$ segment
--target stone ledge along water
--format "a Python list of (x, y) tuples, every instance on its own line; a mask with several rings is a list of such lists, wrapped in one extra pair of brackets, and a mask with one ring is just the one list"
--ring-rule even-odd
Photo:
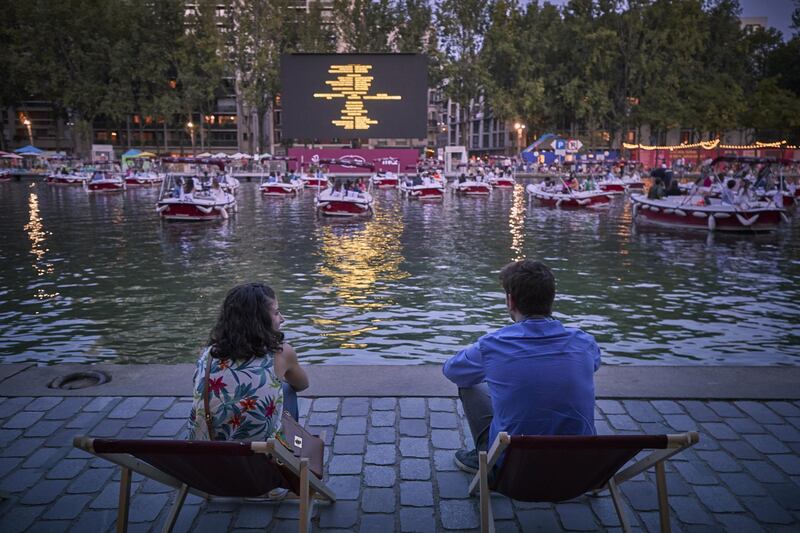
[[(800, 367), (776, 367), (638, 366), (604, 365), (596, 374), (596, 393), (599, 398), (700, 399), (746, 399), (755, 400), (800, 399)], [(195, 368), (193, 364), (164, 364), (130, 365), (98, 364), (65, 364), (38, 366), (23, 364), (0, 365), (0, 396), (15, 397), (109, 396), (146, 397), (178, 394), (191, 395), (192, 379)], [(372, 397), (387, 396), (410, 397), (457, 397), (457, 388), (443, 376), (440, 365), (308, 365), (307, 370), (312, 385), (300, 395), (308, 397)], [(106, 373), (112, 378), (105, 384), (77, 390), (62, 390), (47, 388), (52, 379), (88, 368)]]
[(797, 215), (773, 235), (728, 235), (661, 229), (631, 224), (629, 204), (619, 196), (608, 209), (571, 212), (528, 205), (521, 182), (515, 190), (494, 190), (489, 198), (447, 197), (443, 203), (427, 205), (403, 200), (396, 190), (375, 191), (375, 216), (366, 220), (331, 221), (315, 217), (311, 189), (291, 199), (261, 197), (256, 183), (242, 183), (237, 215), (219, 223), (163, 223), (155, 214), (156, 190), (132, 190), (113, 195), (87, 195), (83, 190), (24, 180), (0, 185), (0, 362), (71, 362), (174, 363), (195, 361), (228, 288), (241, 281), (262, 280), (278, 289), (287, 336), (305, 363), (394, 364), (439, 363), (484, 333), (509, 323), (496, 273), (506, 262), (523, 257), (541, 259), (554, 269), (558, 282), (556, 317), (593, 334), (600, 342), (606, 363), (645, 365), (795, 365), (800, 359), (800, 244)]

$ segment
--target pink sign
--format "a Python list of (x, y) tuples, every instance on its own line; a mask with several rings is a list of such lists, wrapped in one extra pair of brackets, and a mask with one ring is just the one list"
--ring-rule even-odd
[[(410, 172), (415, 168), (419, 158), (419, 151), (415, 149), (391, 148), (370, 149), (330, 148), (319, 149), (313, 148), (288, 148), (288, 157), (297, 159), (288, 162), (289, 170), (296, 170), (301, 165), (306, 171), (311, 165), (320, 164), (327, 167), (328, 172), (336, 174), (370, 174), (374, 171)], [(337, 163), (330, 163), (333, 159)], [(374, 165), (374, 170), (369, 166)]]

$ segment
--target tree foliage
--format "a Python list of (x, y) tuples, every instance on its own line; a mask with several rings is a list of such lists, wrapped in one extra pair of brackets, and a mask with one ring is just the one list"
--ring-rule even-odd
[[(100, 118), (118, 124), (131, 124), (131, 117), (154, 117), (174, 125), (213, 111), (219, 98), (230, 95), (234, 79), (242, 102), (266, 125), (271, 104), (280, 93), (280, 57), (286, 52), (414, 52), (429, 55), (429, 82), (462, 107), (462, 141), (465, 145), (469, 104), (484, 101), (497, 118), (524, 122), (532, 133), (550, 131), (596, 133), (588, 142), (610, 141), (618, 145), (628, 131), (650, 129), (653, 143), (658, 133), (679, 126), (692, 130), (694, 140), (712, 137), (727, 129), (744, 127), (763, 140), (788, 138), (800, 142), (797, 108), (800, 100), (800, 0), (796, 0), (791, 37), (771, 29), (746, 32), (740, 28), (738, 0), (570, 0), (562, 7), (538, 0), (336, 0), (327, 8), (317, 1), (300, 10), (293, 0), (197, 0), (189, 10), (182, 0), (30, 0), (6, 3), (0, 23), (0, 106), (7, 107), (32, 99), (48, 100), (64, 121), (75, 125), (76, 148), (87, 150), (94, 122)], [(256, 127), (260, 148), (265, 145), (268, 128)]]

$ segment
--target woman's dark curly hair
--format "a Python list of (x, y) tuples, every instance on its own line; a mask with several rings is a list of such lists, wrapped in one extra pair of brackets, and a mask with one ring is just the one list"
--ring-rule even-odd
[(273, 329), (270, 315), (270, 307), (276, 300), (275, 291), (262, 283), (246, 283), (233, 288), (228, 292), (222, 305), (219, 317), (210, 334), (209, 341), (212, 357), (230, 359), (246, 359), (252, 357), (261, 357), (269, 353), (274, 353), (282, 349), (284, 334)]

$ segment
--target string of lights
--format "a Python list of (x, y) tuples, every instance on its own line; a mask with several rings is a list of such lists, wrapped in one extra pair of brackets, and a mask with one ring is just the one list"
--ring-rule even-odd
[(757, 141), (753, 144), (749, 145), (731, 145), (721, 144), (720, 138), (714, 140), (702, 141), (695, 143), (684, 143), (676, 145), (660, 145), (662, 146), (625, 143), (623, 143), (623, 148), (628, 149), (641, 149), (646, 151), (661, 150), (666, 150), (670, 151), (674, 150), (693, 149), (701, 148), (707, 150), (712, 150), (717, 148), (724, 149), (744, 150), (749, 149), (779, 148), (792, 149), (799, 149), (794, 145), (789, 145), (786, 140), (771, 142), (763, 142)]

